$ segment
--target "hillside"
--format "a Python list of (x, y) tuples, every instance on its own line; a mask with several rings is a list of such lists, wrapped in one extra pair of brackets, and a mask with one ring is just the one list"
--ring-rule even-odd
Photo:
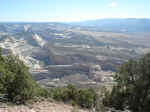
[[(31, 76), (28, 70), (28, 67), (17, 57), (12, 54), (11, 54), (7, 56), (2, 56), (1, 49), (0, 47), (0, 111), (8, 110), (12, 112), (17, 110), (18, 111), (38, 111), (43, 112), (41, 111), (46, 111), (46, 112), (50, 110), (58, 112), (60, 109), (65, 112), (66, 111), (71, 112), (74, 108), (70, 106), (66, 106), (69, 105), (76, 106), (81, 108), (92, 109), (96, 102), (97, 93), (92, 89), (91, 88), (87, 89), (81, 89), (77, 88), (71, 84), (66, 87), (50, 88), (52, 89), (43, 87), (37, 83), (36, 82)], [(64, 102), (66, 105), (59, 103), (61, 104), (56, 104), (56, 101), (60, 102)]]
[[(117, 84), (114, 76), (117, 76), (116, 72), (122, 64), (123, 71), (119, 75), (126, 74), (134, 69), (134, 75), (142, 76), (142, 78), (138, 78), (137, 84), (141, 87), (141, 82), (145, 86), (144, 80), (149, 78), (144, 78), (145, 74), (149, 74), (149, 57), (137, 66), (135, 66), (139, 61), (132, 63), (129, 62), (130, 67), (126, 66), (128, 65), (128, 60), (132, 59), (137, 60), (141, 58), (144, 55), (150, 52), (149, 30), (144, 30), (147, 26), (149, 20), (146, 21), (146, 25), (144, 22), (140, 23), (138, 19), (132, 19), (128, 22), (125, 20), (120, 20), (120, 23), (116, 22), (112, 23), (109, 19), (111, 25), (107, 26), (107, 19), (104, 25), (107, 30), (99, 30), (101, 22), (99, 23), (93, 21), (89, 24), (96, 24), (96, 26), (84, 25), (56, 23), (0, 23), (0, 45), (3, 49), (0, 55), (0, 77), (0, 91), (4, 98), (6, 97), (8, 101), (18, 104), (24, 104), (30, 100), (34, 100), (34, 96), (48, 98), (68, 104), (77, 105), (83, 108), (91, 109), (99, 107), (103, 106), (114, 107), (122, 110), (126, 108), (126, 101), (130, 103), (129, 93), (128, 95), (128, 89), (125, 97), (124, 95), (124, 90), (119, 84), (120, 90), (113, 86)], [(40, 102), (32, 105), (32, 107), (20, 106), (8, 106), (8, 110), (25, 108), (22, 110), (35, 111), (40, 108), (43, 112), (43, 107), (49, 110), (61, 109), (63, 111), (72, 111), (72, 106), (64, 106), (64, 104), (59, 104), (48, 102)], [(129, 28), (128, 30), (120, 31), (121, 28), (113, 25), (116, 25)], [(144, 105), (147, 108), (149, 104), (149, 97), (147, 101)], [(147, 80), (146, 85), (149, 89), (149, 80)], [(128, 78), (130, 85), (130, 79), (134, 80), (133, 76)], [(142, 104), (140, 100), (136, 105)], [(135, 73), (138, 69), (140, 74)], [(144, 70), (146, 65), (148, 70)], [(130, 89), (132, 94), (132, 84)], [(116, 92), (116, 90), (120, 93), (112, 94)], [(107, 98), (105, 99), (102, 103), (103, 97)], [(132, 29), (134, 26), (138, 29)], [(134, 105), (130, 108), (134, 109)], [(136, 109), (144, 108), (140, 105), (141, 107)], [(112, 27), (117, 28), (112, 30)], [(125, 77), (120, 76), (120, 79)], [(103, 96), (106, 91), (106, 96)], [(55, 106), (57, 108), (50, 108)], [(121, 95), (122, 97), (118, 96), (116, 95)], [(107, 29), (109, 26), (110, 30)], [(129, 27), (131, 24), (131, 29)]]
[(69, 105), (63, 104), (64, 103), (49, 102), (44, 101), (42, 102), (38, 102), (34, 104), (24, 105), (15, 106), (17, 105), (10, 105), (9, 103), (9, 105), (2, 103), (0, 103), (1, 104), (0, 107), (0, 112), (8, 112), (6, 111), (11, 112), (75, 112), (73, 111), (77, 112), (75, 111), (82, 112), (88, 112), (87, 110), (79, 109), (75, 107), (73, 107)]
[[(88, 23), (83, 26), (81, 22), (77, 25), (76, 23), (71, 24), (51, 22), (47, 23), (0, 23), (0, 45), (3, 49), (3, 55), (7, 55), (11, 52), (19, 57), (30, 68), (30, 72), (36, 81), (44, 86), (49, 87), (65, 86), (69, 83), (74, 84), (79, 87), (85, 87), (88, 85), (95, 87), (99, 87), (101, 85), (105, 85), (112, 86), (113, 82), (112, 77), (114, 73), (121, 64), (132, 58), (138, 58), (147, 53), (150, 52), (150, 46), (149, 31), (144, 30), (147, 26), (149, 20), (142, 19), (124, 19), (126, 20), (118, 19), (108, 19), (104, 20), (100, 20), (87, 22), (84, 23)], [(131, 33), (125, 32), (120, 32), (120, 26), (128, 28)], [(133, 27), (140, 30), (140, 34), (131, 30)], [(99, 30), (102, 25), (102, 29), (106, 29), (107, 31)], [(114, 29), (112, 32), (107, 29)], [(101, 21), (106, 21), (103, 25)], [(88, 24), (94, 24), (92, 27)], [(143, 25), (145, 27), (140, 27), (142, 23)], [(128, 27), (133, 23), (132, 27)], [(117, 29), (115, 31), (114, 27)], [(92, 29), (99, 29), (95, 30)], [(134, 26), (135, 25), (139, 27)]]

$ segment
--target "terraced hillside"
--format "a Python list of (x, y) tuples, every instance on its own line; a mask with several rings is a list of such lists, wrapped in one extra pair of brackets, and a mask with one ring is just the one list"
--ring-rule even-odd
[(144, 54), (150, 52), (150, 45), (149, 32), (132, 33), (111, 31), (92, 30), (90, 26), (85, 27), (85, 26), (76, 25), (60, 23), (0, 23), (0, 46), (4, 48), (3, 54), (7, 55), (11, 52), (16, 55), (21, 59), (30, 67), (30, 71), (33, 77), (40, 83), (44, 86), (48, 87), (65, 86), (69, 83), (72, 83), (80, 87), (88, 85), (96, 87), (100, 85), (106, 85), (110, 86), (114, 83), (112, 78), (114, 73), (121, 64), (131, 58), (138, 58)]

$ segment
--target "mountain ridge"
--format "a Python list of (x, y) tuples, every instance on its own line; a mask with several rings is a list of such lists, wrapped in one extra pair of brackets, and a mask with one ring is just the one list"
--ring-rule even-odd
[(69, 24), (74, 25), (75, 25), (83, 27), (89, 27), (92, 31), (92, 29), (97, 31), (101, 31), (116, 32), (130, 33), (145, 32), (149, 32), (150, 26), (150, 19), (146, 18), (139, 18), (141, 19), (137, 18), (108, 18), (104, 19), (100, 19), (92, 20), (77, 22), (73, 22)]

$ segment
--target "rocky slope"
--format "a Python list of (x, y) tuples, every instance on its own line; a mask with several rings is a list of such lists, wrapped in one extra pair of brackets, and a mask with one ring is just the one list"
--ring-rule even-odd
[(73, 111), (78, 110), (78, 112), (88, 112), (87, 110), (75, 109), (74, 107), (60, 103), (57, 103), (44, 101), (42, 102), (38, 102), (32, 105), (24, 106), (26, 105), (18, 105), (20, 106), (12, 105), (4, 104), (0, 104), (0, 112), (75, 112)]
[[(95, 29), (100, 29), (95, 26), (91, 27), (87, 26), (84, 27), (82, 26), (58, 23), (0, 23), (0, 45), (4, 50), (4, 55), (8, 55), (11, 51), (15, 55), (16, 55), (30, 68), (31, 74), (35, 79), (37, 81), (41, 84), (48, 87), (64, 86), (70, 83), (74, 84), (80, 87), (83, 85), (87, 87), (87, 85), (97, 85), (99, 88), (99, 85), (108, 85), (112, 86), (113, 79), (112, 77), (113, 73), (117, 70), (120, 65), (129, 59), (135, 59), (146, 53), (150, 52), (150, 38), (149, 40), (150, 32), (144, 33), (143, 31), (142, 35), (136, 34), (130, 34), (127, 32), (120, 32), (120, 28), (116, 31), (108, 32), (108, 30), (92, 30)], [(101, 69), (93, 67), (80, 66), (80, 65), (95, 66), (100, 66)], [(78, 68), (71, 65), (78, 64)]]

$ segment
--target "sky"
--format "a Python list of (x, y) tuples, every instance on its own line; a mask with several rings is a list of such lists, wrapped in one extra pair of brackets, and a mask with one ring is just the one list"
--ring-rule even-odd
[(52, 22), (56, 21), (57, 22), (64, 22), (79, 21), (92, 20), (104, 18), (150, 18), (150, 0), (0, 0), (0, 21), (3, 22)]

